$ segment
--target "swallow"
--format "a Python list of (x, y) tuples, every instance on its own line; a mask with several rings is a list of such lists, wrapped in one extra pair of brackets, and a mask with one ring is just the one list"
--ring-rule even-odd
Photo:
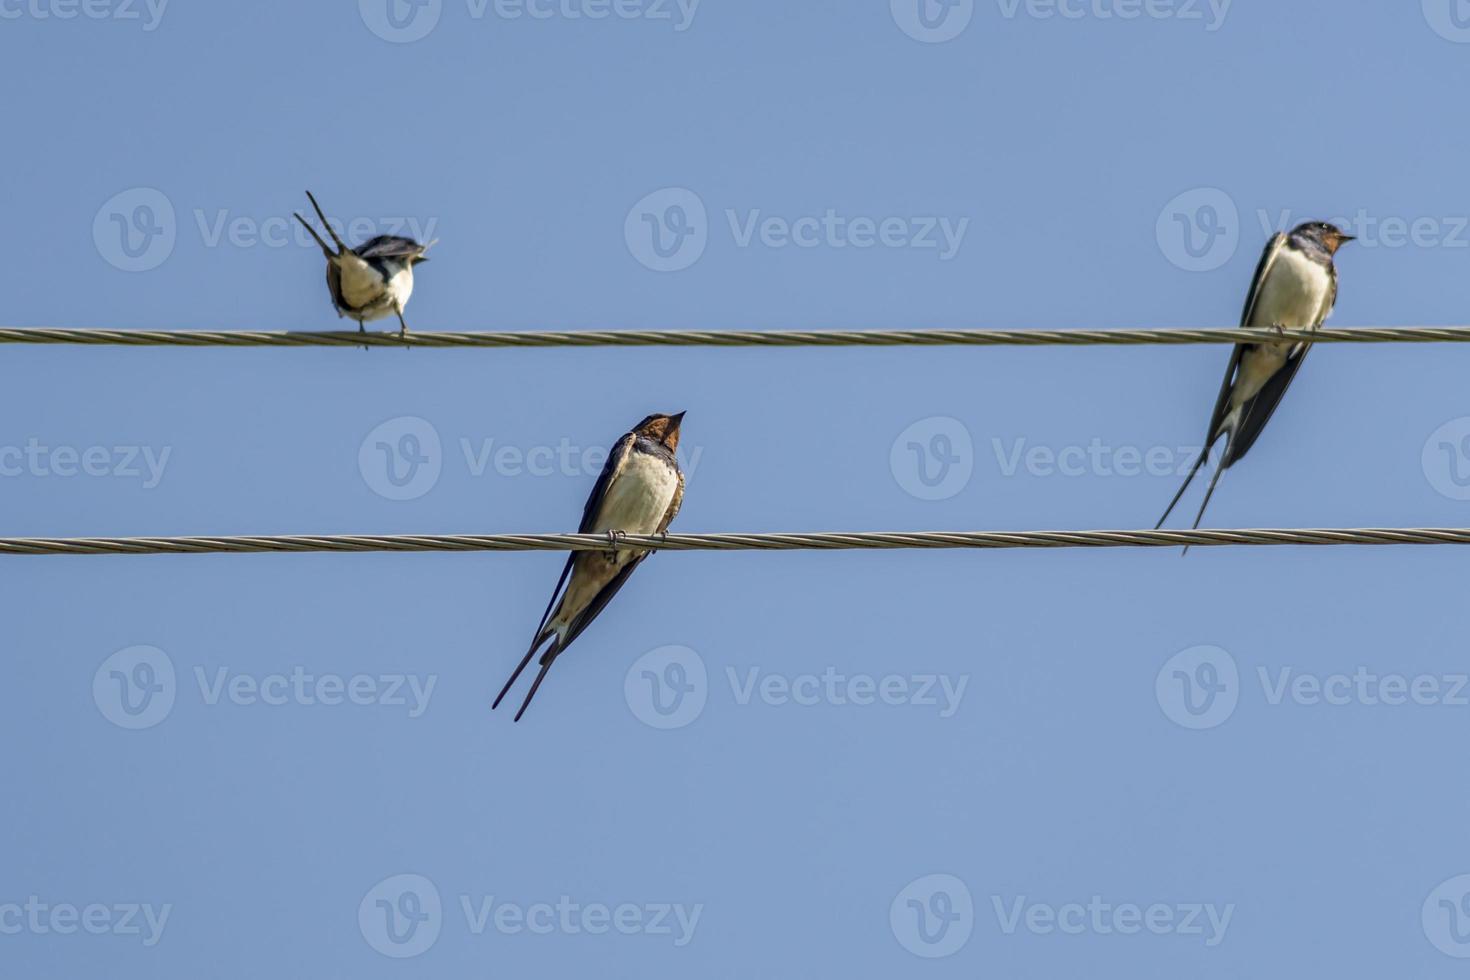
[[(1266, 247), (1254, 277), (1242, 317), (1242, 327), (1311, 330), (1320, 328), (1334, 309), (1338, 290), (1338, 277), (1333, 258), (1342, 245), (1355, 239), (1329, 223), (1311, 222), (1274, 236)], [(1274, 413), (1310, 347), (1310, 342), (1285, 340), (1236, 344), (1210, 421), (1203, 450), (1155, 529), (1162, 527), (1222, 436), (1228, 441), (1193, 526), (1197, 529), (1223, 472), (1247, 454)]]
[(400, 324), (400, 337), (409, 332), (403, 314), (413, 290), (415, 265), (429, 261), (425, 253), (435, 242), (422, 245), (410, 238), (388, 235), (377, 236), (350, 250), (337, 235), (311, 192), (307, 190), (307, 195), (317, 215), (336, 247), (335, 252), (299, 213), (292, 213), (321, 248), (327, 260), (327, 281), (333, 303), (340, 317), (347, 317), (358, 321), (360, 332), (365, 332), (364, 323), (396, 314)]
[(684, 413), (670, 416), (659, 414), (648, 416), (615, 444), (586, 504), (578, 532), (584, 534), (609, 533), (610, 551), (575, 552), (569, 557), (529, 649), (493, 703), (492, 710), (498, 707), (543, 643), (550, 641), (539, 661), (540, 668), (514, 720), (520, 721), (553, 663), (596, 618), (627, 581), (631, 574), (653, 552), (615, 547), (618, 534), (663, 534), (680, 509), (686, 482), (675, 457)]

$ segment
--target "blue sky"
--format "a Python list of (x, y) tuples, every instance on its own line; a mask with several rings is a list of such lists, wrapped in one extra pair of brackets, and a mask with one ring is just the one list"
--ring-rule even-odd
[[(487, 707), (529, 639), (562, 562), (556, 554), (5, 560), (7, 682), (0, 689), (7, 786), (0, 813), (0, 963), (14, 976), (502, 975), (671, 975), (1234, 976), (1268, 962), (1280, 972), (1455, 976), (1470, 944), (1470, 842), (1460, 748), (1466, 715), (1463, 562), (1451, 549), (1227, 550), (1190, 553), (666, 554), (652, 559), (554, 671), (522, 725)], [(220, 4), (0, 0), (0, 76), (7, 82), (6, 325), (337, 330), (316, 248), (290, 225), (309, 187), (356, 238), (391, 230), (439, 239), (407, 314), (417, 329), (788, 328), (1227, 326), (1235, 322), (1261, 245), (1284, 222), (1337, 217), (1363, 238), (1343, 251), (1336, 325), (1462, 324), (1470, 303), (1470, 134), (1457, 120), (1470, 66), (1470, 13), (1443, 0), (1390, 4), (1089, 0), (933, 3), (836, 0), (457, 0)], [(1227, 348), (397, 351), (9, 347), (0, 454), (7, 535), (564, 531), (574, 527), (606, 446), (648, 412), (686, 410), (684, 531), (1151, 527), (1203, 432)], [(1316, 348), (1264, 438), (1222, 483), (1207, 521), (1216, 526), (1464, 525), (1470, 521), (1470, 352), (1453, 345)]]

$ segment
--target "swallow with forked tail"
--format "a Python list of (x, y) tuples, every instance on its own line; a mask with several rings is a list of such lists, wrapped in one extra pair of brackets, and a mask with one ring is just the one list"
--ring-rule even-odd
[[(1300, 225), (1288, 234), (1277, 233), (1267, 245), (1255, 275), (1242, 317), (1242, 327), (1316, 331), (1324, 324), (1335, 304), (1339, 284), (1333, 258), (1342, 245), (1355, 239), (1329, 223), (1313, 222)], [(1209, 425), (1203, 450), (1155, 529), (1163, 525), (1221, 437), (1226, 437), (1226, 445), (1193, 526), (1197, 529), (1223, 472), (1247, 454), (1272, 416), (1311, 346), (1307, 341), (1286, 340), (1236, 344)]]
[[(664, 534), (681, 507), (685, 483), (676, 458), (683, 413), (675, 415), (653, 415), (646, 418), (616, 443), (585, 507), (579, 534), (610, 533), (610, 545), (618, 534)], [(651, 551), (613, 547), (608, 551), (574, 552), (568, 559), (530, 647), (492, 705), (496, 709), (542, 645), (550, 640), (539, 661), (540, 668), (514, 721), (520, 721), (553, 663), (602, 611)]]
[(327, 260), (327, 281), (333, 303), (340, 316), (357, 320), (360, 332), (365, 332), (364, 323), (396, 314), (400, 323), (400, 337), (409, 332), (403, 314), (414, 287), (414, 266), (429, 260), (425, 253), (435, 242), (422, 245), (410, 238), (390, 235), (377, 236), (357, 247), (349, 249), (334, 230), (311, 192), (307, 190), (307, 195), (317, 215), (336, 247), (335, 251), (299, 213), (293, 214), (321, 248)]

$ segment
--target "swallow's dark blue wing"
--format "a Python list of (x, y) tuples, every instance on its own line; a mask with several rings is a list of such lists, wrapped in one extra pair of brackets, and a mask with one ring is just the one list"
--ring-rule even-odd
[(398, 236), (383, 235), (372, 238), (354, 250), (358, 256), (366, 260), (377, 258), (409, 258), (419, 255), (424, 247), (412, 239)]
[(630, 432), (624, 436), (614, 445), (584, 508), (584, 513), (579, 529), (579, 533), (591, 533), (611, 485), (625, 463), (636, 441), (636, 436)]
[[(636, 437), (631, 432), (620, 439), (613, 448), (586, 503), (583, 516), (578, 529), (578, 533), (590, 533), (601, 510), (611, 484), (621, 469), (633, 447)], [(539, 643), (548, 620), (569, 577), (578, 553), (574, 552), (569, 555), (560, 578), (536, 633)]]
[(1251, 288), (1244, 307), (1241, 322), (1241, 327), (1260, 326), (1269, 326), (1269, 324), (1254, 324), (1255, 310), (1265, 281), (1280, 251), (1287, 244), (1287, 236), (1283, 233), (1277, 233), (1268, 243), (1264, 250), (1253, 278)]
[(1236, 431), (1232, 435), (1222, 462), (1222, 467), (1228, 467), (1245, 456), (1270, 420), (1305, 358), (1309, 345), (1300, 343), (1288, 356), (1286, 364), (1266, 381), (1262, 389), (1245, 408)]
[[(1270, 241), (1264, 249), (1253, 278), (1241, 318), (1241, 327), (1264, 326), (1253, 322), (1263, 286), (1281, 250), (1287, 244), (1287, 235), (1278, 232)], [(1229, 410), (1230, 394), (1234, 386), (1238, 369), (1249, 344), (1237, 344), (1234, 348), (1211, 419), (1207, 435), (1207, 446), (1212, 444), (1222, 435), (1221, 426)]]
[(569, 624), (565, 640), (559, 646), (557, 650), (558, 654), (565, 649), (591, 624), (626, 583), (633, 572), (650, 554), (645, 552), (628, 563), (620, 571)]

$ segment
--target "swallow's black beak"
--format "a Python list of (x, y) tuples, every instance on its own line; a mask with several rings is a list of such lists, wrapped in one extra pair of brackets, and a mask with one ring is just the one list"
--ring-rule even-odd
[(1357, 236), (1341, 233), (1339, 237), (1340, 242), (1344, 244), (1350, 242), (1357, 240)]
[(425, 263), (431, 260), (429, 258), (427, 255), (420, 255), (415, 258), (414, 263), (415, 265)]
[(681, 412), (670, 417), (670, 424), (667, 431), (672, 434), (678, 432), (686, 412)]

